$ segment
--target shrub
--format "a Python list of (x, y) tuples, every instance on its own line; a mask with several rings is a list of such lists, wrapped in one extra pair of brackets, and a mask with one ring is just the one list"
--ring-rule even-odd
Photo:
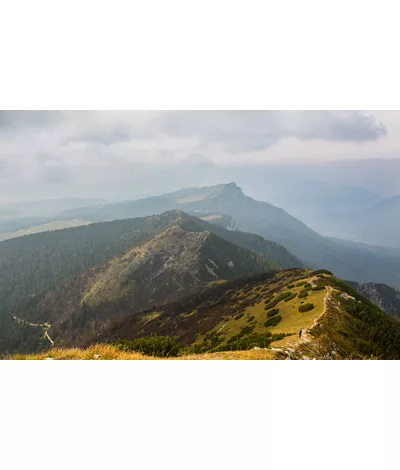
[(270, 310), (267, 312), (267, 317), (269, 318), (274, 316), (278, 314), (279, 312), (279, 308), (275, 308)]
[(315, 276), (319, 274), (325, 274), (333, 276), (331, 275), (333, 275), (331, 271), (324, 269), (321, 269), (314, 271), (309, 275), (311, 276)]
[(306, 312), (311, 310), (315, 308), (315, 305), (311, 303), (305, 303), (307, 304), (300, 305), (298, 309), (299, 312)]
[(139, 352), (146, 355), (164, 357), (174, 357), (179, 354), (181, 347), (172, 337), (166, 336), (160, 336), (156, 334), (152, 336), (143, 337), (132, 340), (119, 340), (113, 343), (114, 346), (123, 351), (133, 352)]
[(255, 318), (255, 316), (252, 316), (248, 318), (247, 322), (252, 322)]
[(290, 295), (285, 298), (284, 301), (287, 302), (295, 298), (297, 295), (298, 294), (294, 293)]
[(242, 328), (239, 334), (239, 336), (243, 336), (252, 332), (254, 328), (254, 326), (247, 326), (243, 328)]
[(308, 296), (308, 290), (306, 289), (304, 289), (300, 291), (298, 295), (299, 298), (303, 298)]
[(313, 286), (311, 290), (313, 291), (317, 291), (325, 289), (325, 284), (321, 283), (318, 283), (314, 288)]
[(273, 301), (272, 301), (266, 304), (264, 308), (266, 310), (270, 310), (270, 309), (275, 307), (276, 306), (278, 302), (275, 300)]
[(231, 350), (247, 350), (251, 349), (255, 347), (260, 347), (265, 348), (269, 346), (273, 338), (272, 334), (269, 332), (262, 334), (254, 333), (244, 338), (232, 337), (226, 344), (219, 347), (216, 351)]
[(267, 327), (272, 327), (278, 325), (282, 318), (282, 316), (281, 315), (277, 315), (270, 318), (264, 323), (264, 327), (269, 328)]
[(305, 288), (303, 289), (310, 289), (312, 286), (310, 283), (306, 282), (303, 287)]
[(240, 313), (234, 316), (234, 319), (237, 320), (238, 320), (244, 316), (244, 315), (243, 311), (242, 313)]
[(295, 285), (298, 287), (304, 286), (306, 283), (305, 281), (301, 281), (303, 282), (299, 282)]
[(291, 291), (286, 291), (288, 292), (285, 292), (276, 297), (275, 300), (277, 303), (282, 300), (286, 299), (288, 296), (292, 295)]
[(293, 284), (291, 284), (287, 286), (290, 290), (291, 289), (295, 287), (295, 285)]

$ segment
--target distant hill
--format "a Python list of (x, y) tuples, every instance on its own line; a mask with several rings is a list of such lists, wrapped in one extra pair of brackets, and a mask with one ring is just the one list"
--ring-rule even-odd
[[(140, 359), (151, 358), (153, 349), (147, 349), (148, 357), (137, 351), (141, 340), (171, 337), (180, 347), (180, 356), (185, 359), (372, 359), (400, 359), (400, 321), (388, 315), (358, 293), (347, 284), (324, 271), (293, 269), (284, 271), (265, 273), (211, 286), (172, 303), (116, 319), (97, 330), (87, 329), (83, 349), (53, 349), (31, 358), (124, 359)], [(63, 326), (67, 332), (70, 324)]]
[[(3, 205), (0, 205), (0, 232), (14, 232), (31, 227), (53, 223), (60, 220), (64, 225), (68, 225), (67, 219), (80, 219), (73, 217), (68, 217), (64, 218), (59, 216), (60, 213), (70, 210), (77, 210), (82, 207), (88, 208), (92, 208), (99, 205), (103, 207), (109, 202), (104, 199), (84, 198), (62, 198), (58, 199), (50, 199), (35, 201), (21, 202)], [(75, 226), (72, 222), (70, 226)]]
[(400, 318), (400, 291), (384, 284), (370, 283), (361, 284), (354, 282), (346, 281), (359, 293), (390, 315)]
[(353, 279), (359, 282), (375, 282), (384, 283), (400, 289), (400, 249), (389, 254), (383, 252), (377, 253), (375, 248), (331, 239), (320, 235), (303, 223), (283, 210), (265, 202), (257, 201), (245, 195), (235, 183), (199, 188), (187, 188), (176, 192), (129, 202), (113, 204), (93, 209), (89, 208), (65, 213), (64, 216), (78, 216), (90, 220), (105, 220), (144, 216), (174, 209), (178, 209), (199, 216), (221, 214), (229, 216), (240, 230), (256, 234), (282, 245), (306, 265), (315, 268), (325, 267), (331, 270), (340, 278)]
[(347, 216), (343, 216), (337, 220), (337, 225), (341, 226), (341, 231), (350, 239), (369, 244), (395, 247), (400, 248), (400, 195), (399, 195), (380, 202), (366, 209), (351, 214)]
[[(101, 305), (104, 312), (109, 308), (108, 302), (113, 300), (111, 316), (117, 315), (120, 310), (119, 301), (127, 299), (125, 292), (136, 292), (134, 299), (128, 298), (128, 311), (146, 308), (153, 302), (158, 303), (172, 300), (206, 284), (286, 267), (301, 266), (301, 262), (282, 247), (252, 234), (228, 230), (175, 210), (154, 216), (99, 223), (12, 239), (0, 242), (0, 352), (11, 351), (23, 347), (29, 350), (38, 346), (38, 336), (30, 328), (15, 323), (10, 314), (34, 323), (62, 321), (63, 316), (83, 308)], [(85, 318), (82, 313), (80, 321)]]
[(38, 225), (34, 225), (27, 228), (23, 228), (13, 231), (0, 232), (0, 241), (6, 240), (23, 236), (30, 235), (37, 233), (48, 231), (58, 230), (66, 228), (75, 227), (83, 225), (88, 225), (90, 222), (83, 219), (70, 219), (66, 220), (62, 220), (50, 222)]
[(68, 198), (48, 199), (33, 201), (28, 201), (5, 204), (0, 204), (0, 220), (2, 219), (21, 218), (31, 216), (43, 217), (56, 214), (62, 211), (75, 208), (106, 204), (108, 200), (97, 198), (75, 198), (72, 197)]
[(302, 181), (294, 181), (289, 184), (282, 185), (278, 179), (273, 185), (267, 183), (265, 190), (266, 195), (262, 199), (279, 207), (283, 207), (287, 212), (301, 220), (314, 230), (322, 235), (346, 238), (349, 234), (341, 223), (341, 219), (364, 210), (381, 201), (381, 197), (366, 189), (329, 183), (324, 181), (310, 179)]

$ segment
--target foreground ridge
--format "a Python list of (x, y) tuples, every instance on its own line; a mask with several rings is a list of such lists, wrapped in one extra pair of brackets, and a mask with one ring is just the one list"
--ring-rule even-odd
[(400, 322), (387, 314), (359, 294), (349, 285), (333, 276), (328, 270), (313, 271), (302, 269), (291, 269), (213, 285), (203, 292), (177, 302), (170, 304), (116, 321), (101, 331), (102, 335), (94, 342), (78, 348), (56, 348), (36, 354), (7, 356), (9, 359), (100, 360), (151, 360), (155, 359), (182, 360), (274, 360), (391, 359), (400, 359)]

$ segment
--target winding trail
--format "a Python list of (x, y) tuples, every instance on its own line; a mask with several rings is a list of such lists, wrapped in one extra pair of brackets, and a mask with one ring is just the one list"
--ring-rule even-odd
[(50, 324), (46, 322), (42, 324), (36, 324), (28, 322), (22, 319), (18, 318), (14, 315), (12, 315), (13, 319), (14, 319), (19, 323), (28, 325), (34, 327), (41, 327), (43, 330), (43, 338), (48, 339), (52, 346), (54, 346), (54, 342), (51, 338), (48, 333), (48, 331), (51, 327), (51, 325)]
[(309, 331), (316, 326), (321, 317), (327, 312), (329, 301), (331, 301), (333, 288), (330, 286), (326, 286), (327, 291), (324, 297), (324, 306), (323, 310), (318, 316), (314, 318), (312, 326), (304, 331), (299, 341), (303, 340), (304, 341), (310, 341), (310, 340), (307, 336), (307, 331)]

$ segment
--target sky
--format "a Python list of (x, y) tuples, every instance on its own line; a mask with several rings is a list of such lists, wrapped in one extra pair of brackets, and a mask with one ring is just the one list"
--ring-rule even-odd
[(384, 160), (400, 157), (400, 112), (378, 111), (364, 112), (352, 111), (0, 111), (0, 203), (69, 196), (84, 197), (103, 197), (120, 199), (155, 193), (195, 184), (214, 184), (233, 168), (285, 165), (291, 168), (343, 161)]

